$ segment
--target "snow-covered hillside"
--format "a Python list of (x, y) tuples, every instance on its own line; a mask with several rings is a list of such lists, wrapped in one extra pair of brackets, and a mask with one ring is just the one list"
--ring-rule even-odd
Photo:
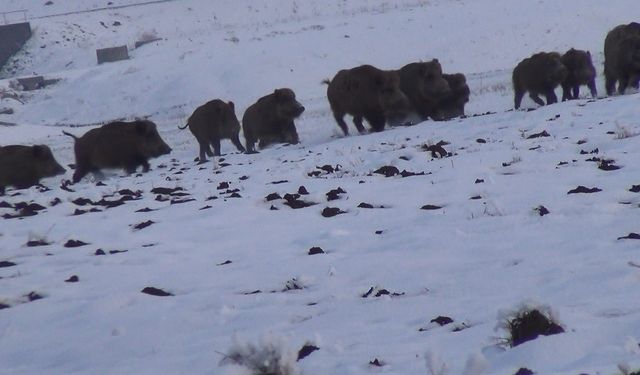
[[(0, 250), (0, 312), (0, 374), (76, 373), (147, 374), (246, 374), (241, 367), (218, 364), (236, 343), (280, 342), (294, 352), (309, 343), (320, 348), (296, 364), (306, 374), (430, 374), (427, 363), (445, 363), (449, 374), (512, 374), (524, 366), (540, 374), (619, 374), (618, 364), (640, 369), (639, 241), (621, 238), (640, 231), (640, 166), (638, 93), (605, 98), (602, 78), (598, 77), (599, 100), (582, 99), (526, 111), (512, 111), (511, 69), (522, 59), (540, 50), (589, 49), (601, 75), (603, 38), (613, 26), (640, 19), (638, 0), (590, 0), (542, 1), (484, 0), (379, 1), (367, 0), (186, 0), (134, 5), (142, 0), (62, 1), (3, 0), (0, 12), (27, 8), (35, 35), (3, 73), (0, 90), (9, 90), (11, 79), (36, 73), (61, 81), (42, 90), (21, 93), (21, 102), (5, 97), (0, 104), (15, 111), (0, 120), (16, 126), (0, 126), (0, 145), (47, 143), (63, 166), (74, 162), (72, 141), (62, 130), (79, 135), (105, 120), (150, 116), (174, 152), (153, 161), (150, 173), (128, 176), (116, 170), (99, 183), (89, 178), (64, 189), (59, 185), (73, 174), (41, 181), (48, 189), (9, 190), (0, 200)], [(465, 72), (472, 92), (466, 113), (487, 115), (389, 129), (381, 133), (343, 137), (331, 115), (322, 82), (341, 69), (368, 63), (387, 69), (437, 57), (447, 72)], [(297, 123), (301, 145), (277, 145), (252, 156), (237, 153), (229, 141), (222, 141), (223, 157), (200, 166), (194, 161), (198, 148), (190, 132), (177, 129), (198, 105), (214, 98), (235, 101), (238, 118), (257, 99), (279, 87), (291, 87), (307, 109)], [(566, 332), (505, 348), (504, 312), (531, 303), (549, 307)], [(96, 66), (96, 48), (128, 44), (131, 60)], [(44, 206), (31, 217), (14, 218), (22, 201)], [(312, 205), (293, 210), (283, 196), (307, 190), (299, 199)], [(437, 158), (423, 148), (444, 141), (448, 157)], [(388, 177), (374, 172), (382, 167), (416, 173)], [(140, 293), (148, 286), (173, 294), (162, 298)], [(152, 37), (163, 39), (133, 50), (135, 41)], [(429, 321), (448, 315), (454, 322), (441, 327)], [(345, 212), (331, 217), (321, 215), (327, 206)], [(581, 185), (598, 192), (567, 194)], [(321, 247), (325, 253), (309, 255), (311, 247)], [(537, 107), (527, 97), (524, 107)], [(541, 217), (540, 205), (551, 213)]]

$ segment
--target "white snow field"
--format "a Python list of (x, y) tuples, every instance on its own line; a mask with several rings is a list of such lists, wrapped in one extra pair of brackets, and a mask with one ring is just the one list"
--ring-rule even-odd
[[(74, 163), (73, 140), (61, 134), (63, 130), (79, 135), (105, 121), (151, 116), (173, 153), (151, 161), (152, 171), (128, 176), (121, 170), (111, 171), (99, 183), (91, 176), (64, 189), (60, 185), (74, 172), (40, 181), (47, 188), (8, 189), (0, 202), (0, 349), (0, 374), (253, 374), (246, 368), (223, 361), (233, 346), (273, 344), (295, 354), (306, 343), (320, 348), (295, 364), (293, 373), (354, 375), (371, 374), (513, 374), (524, 366), (538, 374), (621, 374), (618, 365), (640, 370), (640, 240), (620, 238), (640, 231), (640, 175), (640, 95), (634, 92), (606, 98), (602, 76), (604, 36), (616, 25), (640, 20), (638, 0), (394, 0), (183, 0), (134, 5), (141, 0), (41, 0), (1, 0), (0, 12), (26, 8), (35, 35), (3, 71), (0, 92), (11, 93), (12, 79), (39, 73), (61, 81), (38, 91), (18, 92), (20, 101), (4, 96), (0, 108), (11, 107), (15, 113), (0, 115), (0, 134), (0, 145), (46, 143), (63, 166)], [(387, 129), (381, 133), (358, 135), (349, 119), (351, 136), (342, 136), (331, 114), (322, 80), (342, 69), (368, 63), (388, 70), (437, 57), (446, 72), (465, 72), (472, 92), (466, 118)], [(279, 87), (291, 87), (306, 110), (297, 123), (301, 144), (273, 146), (253, 155), (239, 154), (228, 140), (222, 140), (222, 157), (198, 166), (198, 145), (188, 130), (177, 130), (196, 107), (214, 98), (235, 101), (238, 119), (250, 104)], [(528, 110), (512, 111), (511, 70), (521, 60), (538, 51), (565, 51), (571, 47), (590, 50), (597, 65), (599, 98), (593, 101), (583, 86), (581, 99), (538, 108), (528, 97), (523, 104)], [(506, 346), (505, 314), (527, 304), (550, 309), (565, 333), (538, 338), (513, 348)], [(127, 44), (131, 59), (97, 66), (95, 49)], [(297, 193), (301, 185), (310, 193), (299, 198), (315, 205), (293, 210), (281, 199), (266, 201), (268, 194)], [(44, 207), (31, 217), (12, 218), (21, 202), (36, 203)], [(386, 177), (373, 172), (387, 165), (419, 175)], [(422, 148), (441, 141), (449, 156), (437, 159)], [(140, 293), (146, 287), (160, 288), (172, 295), (163, 297)], [(345, 212), (331, 218), (320, 215), (328, 206)], [(454, 321), (442, 327), (429, 322), (440, 315)], [(162, 38), (133, 50), (134, 42), (147, 38)], [(329, 202), (326, 193), (338, 187), (345, 191)], [(599, 192), (567, 194), (581, 185)], [(97, 204), (102, 200), (125, 202), (112, 208)], [(325, 253), (308, 255), (311, 247), (321, 247)], [(542, 217), (536, 208), (542, 205), (550, 212)], [(84, 246), (64, 246), (80, 240)]]

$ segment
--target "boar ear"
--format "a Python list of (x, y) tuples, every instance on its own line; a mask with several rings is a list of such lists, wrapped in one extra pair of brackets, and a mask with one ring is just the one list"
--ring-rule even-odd
[(229, 101), (228, 104), (232, 111), (235, 112), (235, 106), (233, 102), (231, 101)]
[(587, 55), (590, 59), (591, 57), (590, 51), (587, 51)]

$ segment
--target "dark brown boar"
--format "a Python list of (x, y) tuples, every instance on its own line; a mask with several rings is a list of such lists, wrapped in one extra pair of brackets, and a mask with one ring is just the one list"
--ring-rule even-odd
[(344, 118), (346, 114), (352, 115), (354, 123), (358, 131), (362, 134), (366, 132), (363, 123), (363, 119), (367, 120), (373, 131), (382, 131), (388, 121), (397, 121), (406, 116), (409, 108), (409, 101), (400, 88), (400, 79), (397, 72), (381, 70), (370, 65), (363, 65), (355, 68), (338, 71), (332, 80), (326, 80), (322, 82), (328, 84), (327, 97), (335, 119), (345, 135), (349, 135), (348, 128)]
[(66, 171), (55, 159), (49, 147), (45, 145), (23, 146), (25, 145), (9, 145), (0, 148), (0, 194), (4, 194), (5, 187), (9, 186), (13, 186), (19, 189), (27, 188), (34, 185), (38, 184), (41, 178), (50, 177), (62, 174)]
[(273, 143), (287, 143), (296, 144), (299, 142), (299, 138), (294, 121), (297, 118), (304, 112), (305, 108), (296, 100), (295, 93), (290, 88), (282, 88), (274, 90), (274, 92), (261, 98), (255, 103), (247, 108), (243, 116), (242, 123), (244, 136), (246, 141), (246, 149), (247, 153), (255, 153), (255, 143), (259, 141), (259, 147), (263, 148)]
[(515, 68), (512, 76), (514, 92), (515, 96), (514, 100), (515, 108), (519, 108), (524, 94), (528, 91), (531, 98), (539, 105), (546, 105), (539, 96), (541, 94), (545, 96), (548, 104), (556, 103), (558, 101), (554, 89), (564, 81), (567, 75), (567, 68), (562, 64), (560, 54), (553, 52), (539, 52), (528, 58), (523, 59)]
[[(245, 152), (245, 148), (241, 144), (239, 139), (240, 125), (235, 113), (234, 103), (230, 101), (227, 103), (219, 99), (215, 99), (204, 104), (197, 108), (189, 118), (185, 127), (178, 127), (181, 129), (188, 127), (199, 143), (199, 161), (202, 162), (206, 161), (206, 155), (211, 156), (220, 156), (221, 143), (221, 139), (230, 139), (237, 149), (241, 152)], [(213, 154), (210, 148), (213, 147)]]
[(572, 48), (562, 56), (561, 61), (567, 69), (568, 73), (566, 78), (561, 84), (563, 91), (563, 95), (562, 100), (578, 99), (579, 95), (579, 89), (581, 85), (587, 85), (593, 98), (597, 98), (597, 91), (595, 83), (596, 70), (593, 64), (590, 52), (586, 51), (578, 50)]
[(77, 182), (89, 172), (97, 174), (104, 168), (124, 168), (127, 173), (133, 173), (138, 166), (142, 166), (145, 173), (149, 170), (148, 159), (171, 153), (171, 148), (163, 141), (158, 132), (156, 124), (147, 120), (138, 120), (130, 122), (113, 122), (98, 128), (90, 130), (80, 137), (64, 132), (75, 139), (75, 144), (74, 148), (76, 160), (76, 169), (73, 176), (73, 181)]
[(620, 25), (611, 30), (606, 36), (604, 45), (605, 61), (604, 65), (605, 83), (606, 90), (608, 95), (614, 95), (616, 82), (618, 85), (618, 93), (622, 95), (629, 85), (637, 89), (640, 78), (640, 23), (633, 22), (626, 25)]
[(400, 79), (400, 88), (410, 101), (412, 109), (422, 122), (430, 118), (436, 120), (443, 120), (442, 114), (438, 110), (441, 106), (441, 102), (452, 95), (451, 89), (447, 81), (443, 76), (441, 65), (437, 59), (433, 59), (432, 61), (411, 63), (404, 66), (398, 71)]
[(464, 107), (469, 100), (470, 90), (467, 84), (465, 75), (461, 73), (457, 73), (453, 74), (442, 74), (443, 78), (447, 81), (450, 91), (439, 103), (436, 113), (438, 117), (444, 120), (448, 120), (457, 117), (464, 116)]

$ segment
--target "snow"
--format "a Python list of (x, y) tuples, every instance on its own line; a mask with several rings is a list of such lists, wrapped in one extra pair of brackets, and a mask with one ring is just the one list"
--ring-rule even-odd
[[(150, 173), (126, 176), (120, 170), (108, 173), (101, 187), (88, 178), (64, 191), (58, 186), (73, 173), (41, 181), (51, 191), (9, 189), (0, 202), (37, 202), (47, 209), (24, 219), (0, 219), (0, 258), (18, 265), (0, 269), (0, 303), (11, 306), (0, 311), (0, 374), (183, 373), (245, 374), (244, 368), (219, 363), (238, 342), (287, 344), (293, 352), (309, 342), (321, 348), (297, 363), (304, 374), (429, 374), (445, 366), (447, 374), (513, 374), (522, 366), (543, 374), (615, 374), (620, 364), (639, 369), (640, 302), (636, 291), (640, 277), (637, 240), (618, 238), (640, 230), (637, 219), (640, 196), (628, 190), (639, 183), (638, 93), (606, 98), (601, 75), (598, 79), (599, 100), (591, 100), (583, 87), (582, 99), (524, 111), (512, 111), (511, 69), (522, 59), (540, 50), (590, 49), (600, 75), (604, 36), (613, 26), (640, 19), (636, 0), (527, 1), (489, 0), (428, 1), (318, 0), (228, 1), (184, 0), (125, 7), (142, 1), (116, 1), (105, 11), (107, 1), (55, 1), (51, 6), (29, 0), (3, 0), (1, 11), (27, 9), (35, 34), (17, 58), (16, 71), (0, 82), (0, 90), (8, 88), (12, 78), (38, 73), (62, 81), (44, 89), (23, 94), (24, 105), (5, 97), (0, 105), (14, 108), (14, 115), (0, 115), (0, 120), (17, 126), (0, 126), (0, 144), (47, 143), (63, 166), (73, 162), (73, 143), (61, 130), (80, 135), (102, 121), (150, 116), (174, 152), (153, 161)], [(343, 137), (332, 117), (321, 81), (342, 69), (368, 63), (387, 69), (437, 57), (446, 72), (465, 72), (472, 94), (466, 113), (487, 115), (387, 129), (381, 133)], [(215, 98), (234, 101), (239, 119), (247, 106), (279, 87), (291, 87), (307, 109), (297, 123), (301, 145), (277, 145), (254, 155), (240, 155), (229, 141), (222, 141), (223, 158), (199, 166), (194, 162), (198, 148), (190, 132), (177, 130), (197, 106)], [(498, 328), (506, 312), (531, 303), (548, 307), (567, 332), (536, 339), (512, 349), (498, 345), (508, 333)], [(140, 190), (142, 198), (115, 208), (74, 216), (76, 198), (119, 200), (121, 189)], [(96, 66), (95, 49), (124, 44), (130, 47), (130, 60)], [(311, 193), (300, 198), (318, 204), (295, 210), (266, 195), (295, 193), (301, 185)], [(179, 204), (156, 200), (153, 187), (182, 187), (192, 201)], [(371, 172), (385, 165), (426, 175), (387, 178)], [(438, 159), (420, 148), (443, 140), (452, 156)], [(614, 159), (620, 170), (602, 171), (591, 158)], [(162, 289), (174, 295), (160, 298), (139, 292), (147, 286)], [(371, 287), (402, 295), (362, 298)], [(566, 194), (580, 185), (603, 189), (593, 194)], [(163, 39), (133, 50), (134, 42), (147, 35)], [(322, 165), (341, 166), (338, 172), (308, 176)], [(320, 216), (324, 207), (338, 207), (346, 213), (329, 218)], [(442, 314), (455, 321), (443, 328), (428, 322)], [(340, 186), (347, 193), (328, 203), (325, 193)], [(71, 239), (90, 243), (77, 249), (62, 246)], [(27, 247), (27, 241), (46, 240), (49, 246)], [(551, 212), (543, 217), (534, 209), (542, 204)], [(155, 223), (138, 231), (132, 226), (150, 220)], [(386, 208), (357, 208), (361, 201)], [(376, 358), (386, 364), (379, 369), (368, 364)], [(550, 137), (526, 138), (545, 129)], [(306, 255), (314, 245), (326, 254)], [(420, 210), (426, 204), (442, 206), (440, 210)], [(294, 278), (300, 289), (284, 291)], [(29, 303), (30, 291), (45, 297)], [(80, 277), (77, 283), (65, 283), (72, 274)], [(16, 212), (10, 208), (0, 208), (0, 215)], [(524, 107), (537, 107), (526, 97)], [(234, 188), (241, 197), (229, 197)]]

